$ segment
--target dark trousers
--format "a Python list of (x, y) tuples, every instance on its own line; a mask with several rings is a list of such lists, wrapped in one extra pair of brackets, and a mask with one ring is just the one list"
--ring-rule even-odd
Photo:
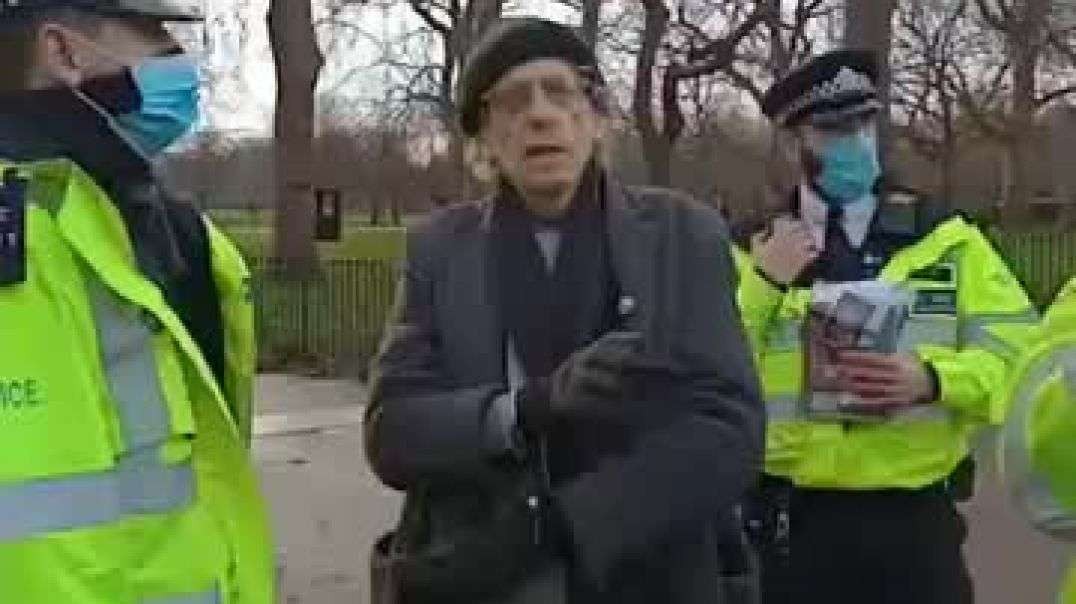
[(967, 527), (950, 497), (939, 491), (904, 492), (886, 491), (863, 493), (844, 491), (814, 491), (793, 489), (786, 493), (790, 532), (786, 547), (776, 546), (771, 538), (761, 544), (763, 604), (971, 604), (974, 600), (972, 584), (962, 553)]

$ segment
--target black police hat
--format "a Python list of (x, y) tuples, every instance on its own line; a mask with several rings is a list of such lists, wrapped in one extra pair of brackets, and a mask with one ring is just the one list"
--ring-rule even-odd
[(818, 124), (833, 123), (852, 116), (877, 112), (881, 106), (878, 97), (877, 82), (880, 73), (874, 52), (862, 50), (840, 50), (821, 55), (811, 60), (773, 85), (764, 97), (762, 105), (763, 113), (779, 126), (794, 126), (805, 121)]
[(71, 8), (104, 15), (157, 18), (163, 21), (184, 22), (195, 22), (204, 20), (201, 4), (201, 0), (0, 0), (0, 20), (11, 18), (22, 18), (38, 10)]
[(596, 85), (604, 84), (598, 68), (598, 61), (595, 54), (570, 27), (539, 18), (506, 19), (495, 25), (484, 35), (468, 57), (457, 91), (461, 128), (466, 135), (476, 135), (480, 128), (480, 112), (483, 95), (509, 71), (528, 62), (544, 59), (561, 59), (586, 71)]

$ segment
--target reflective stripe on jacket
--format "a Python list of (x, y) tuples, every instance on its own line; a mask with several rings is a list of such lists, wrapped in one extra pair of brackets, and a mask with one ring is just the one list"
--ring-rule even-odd
[(201, 351), (155, 285), (138, 271), (123, 221), (108, 197), (81, 169), (66, 160), (22, 165), (0, 164), (0, 172), (13, 168), (28, 181), (25, 216), (27, 279), (22, 283), (0, 287), (0, 314), (6, 346), (0, 352), (0, 431), (9, 454), (0, 459), (0, 601), (24, 604), (264, 604), (274, 602), (273, 565), (266, 515), (248, 449), (249, 434), (236, 423), (247, 423), (253, 348), (248, 301), (237, 286), (248, 279), (242, 261), (223, 237), (211, 230), (215, 272), (228, 326), (229, 378), (219, 386)]

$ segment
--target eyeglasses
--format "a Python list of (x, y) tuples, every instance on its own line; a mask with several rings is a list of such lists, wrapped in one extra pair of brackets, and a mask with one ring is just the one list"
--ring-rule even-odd
[(566, 110), (580, 110), (594, 95), (594, 86), (586, 86), (579, 82), (562, 76), (551, 76), (534, 80), (513, 82), (488, 92), (483, 98), (483, 105), (489, 113), (513, 117), (518, 116), (531, 107), (535, 100), (536, 90), (540, 90), (545, 99), (553, 106)]

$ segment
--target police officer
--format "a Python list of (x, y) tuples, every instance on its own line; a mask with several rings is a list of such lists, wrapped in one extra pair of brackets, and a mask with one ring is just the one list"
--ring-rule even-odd
[(264, 604), (275, 601), (266, 517), (248, 450), (254, 346), (247, 271), (236, 249), (198, 212), (168, 195), (155, 181), (150, 162), (193, 125), (197, 114), (199, 79), (197, 66), (165, 28), (169, 21), (200, 21), (198, 12), (171, 0), (0, 0), (0, 51), (5, 62), (0, 90), (0, 328), (0, 431), (6, 451), (0, 464), (0, 602), (27, 604), (116, 604), (195, 603)]
[[(1004, 402), (997, 393), (1010, 375), (1009, 351), (994, 339), (988, 327), (998, 323), (1029, 323), (1037, 319), (1027, 296), (979, 230), (962, 218), (932, 219), (924, 207), (892, 204), (875, 193), (881, 171), (877, 147), (878, 71), (870, 53), (845, 50), (819, 56), (774, 85), (765, 96), (764, 111), (777, 127), (780, 151), (796, 177), (785, 208), (754, 236), (751, 253), (738, 255), (741, 277), (739, 300), (763, 378), (770, 422), (764, 477), (748, 525), (761, 544), (765, 603), (845, 602), (951, 604), (972, 601), (972, 587), (962, 553), (966, 525), (953, 503), (968, 495), (971, 480), (970, 441), (979, 428), (1000, 421)], [(813, 395), (805, 377), (804, 324), (810, 313), (814, 285), (879, 280), (907, 290), (913, 300), (900, 353), (847, 350), (838, 353), (836, 379), (840, 389), (858, 399), (857, 415), (846, 417), (818, 414), (806, 403)]]
[[(1001, 442), (1004, 477), (1015, 499), (1035, 527), (1046, 534), (1067, 542), (1076, 541), (1076, 454), (1076, 312), (1076, 280), (1073, 280), (1046, 314), (1036, 340), (1019, 365), (1010, 393), (1012, 405)], [(1070, 571), (1059, 600), (1061, 604), (1076, 604), (1076, 565)]]

